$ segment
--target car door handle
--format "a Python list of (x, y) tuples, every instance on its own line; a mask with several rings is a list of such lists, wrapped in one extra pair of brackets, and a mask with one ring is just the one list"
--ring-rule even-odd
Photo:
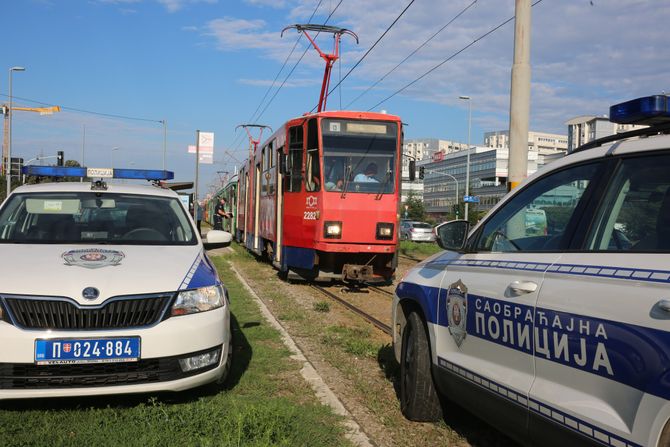
[(517, 296), (534, 292), (537, 290), (537, 284), (531, 281), (515, 281), (508, 285), (507, 290), (510, 293), (506, 293), (506, 295)]
[(670, 300), (665, 299), (661, 299), (656, 305), (659, 309), (667, 313), (670, 313)]

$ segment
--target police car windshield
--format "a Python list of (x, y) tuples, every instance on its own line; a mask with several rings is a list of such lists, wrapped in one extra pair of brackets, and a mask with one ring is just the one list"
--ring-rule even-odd
[(83, 192), (64, 192), (60, 193), (26, 193), (13, 195), (0, 212), (0, 243), (63, 244), (172, 245), (193, 245), (198, 243), (195, 233), (184, 209), (177, 198), (127, 194)]

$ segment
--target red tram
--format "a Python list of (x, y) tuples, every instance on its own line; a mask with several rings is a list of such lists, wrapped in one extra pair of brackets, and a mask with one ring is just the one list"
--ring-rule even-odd
[(237, 240), (255, 253), (267, 256), (283, 274), (291, 271), (307, 279), (340, 279), (348, 281), (382, 282), (391, 280), (397, 264), (396, 252), (400, 186), (399, 174), (402, 125), (399, 117), (385, 114), (344, 111), (327, 111), (305, 116), (288, 121), (261, 145), (257, 146), (240, 171), (237, 205)]
[[(326, 63), (317, 112), (293, 119), (287, 122), (262, 144), (249, 135), (253, 149), (239, 174), (237, 209), (237, 240), (259, 255), (265, 255), (285, 276), (291, 272), (309, 280), (338, 279), (355, 282), (387, 282), (392, 279), (397, 263), (397, 255), (400, 184), (400, 161), (402, 141), (402, 123), (400, 117), (379, 113), (344, 111), (325, 111), (332, 66), (339, 56), (339, 43), (342, 35), (350, 35), (358, 41), (356, 34), (348, 30), (331, 26), (306, 24), (289, 26), (306, 36)], [(308, 32), (334, 34), (334, 51), (329, 54), (322, 52)], [(261, 128), (267, 127), (253, 124), (243, 126)]]

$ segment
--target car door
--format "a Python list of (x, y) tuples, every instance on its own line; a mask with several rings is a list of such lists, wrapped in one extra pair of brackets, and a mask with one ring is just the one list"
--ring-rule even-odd
[(562, 254), (558, 262), (547, 271), (537, 306), (537, 330), (543, 349), (537, 349), (535, 357), (536, 380), (530, 390), (531, 434), (547, 436), (547, 445), (564, 445), (567, 435), (614, 446), (635, 445), (656, 445), (659, 432), (670, 416), (668, 401), (670, 395), (670, 215), (670, 153), (616, 159), (608, 188), (590, 221), (582, 223), (584, 237), (576, 242), (576, 250)]
[(569, 224), (598, 169), (597, 162), (550, 173), (525, 187), (495, 210), (470, 238), (466, 252), (446, 263), (439, 296), (436, 344), (438, 366), (454, 378), (448, 394), (500, 428), (525, 433), (529, 392), (535, 376), (533, 353), (536, 349), (535, 322), (535, 307), (545, 273), (560, 256), (561, 245), (569, 233)]

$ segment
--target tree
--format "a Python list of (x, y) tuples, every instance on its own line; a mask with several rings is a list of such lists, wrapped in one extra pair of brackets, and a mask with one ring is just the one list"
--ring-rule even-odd
[(419, 221), (426, 221), (426, 212), (424, 202), (420, 198), (416, 197), (413, 191), (410, 191), (406, 200), (403, 207), (404, 209), (402, 214), (403, 218)]

